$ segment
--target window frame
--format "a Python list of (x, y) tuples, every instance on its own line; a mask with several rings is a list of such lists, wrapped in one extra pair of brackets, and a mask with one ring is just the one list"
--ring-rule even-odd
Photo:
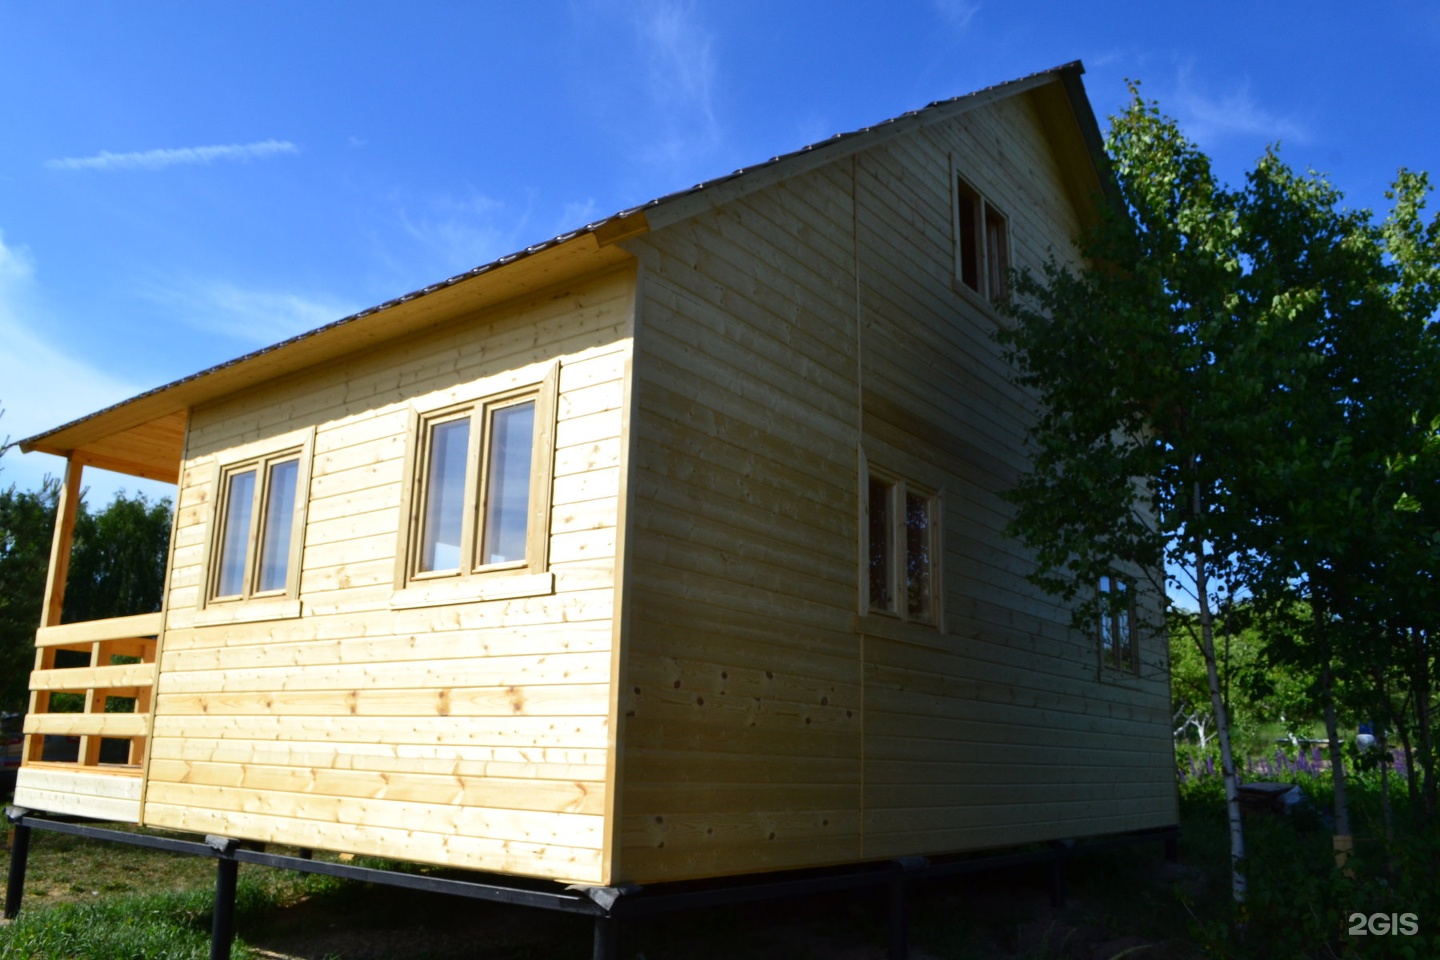
[[(861, 508), (861, 589), (860, 604), (862, 616), (888, 617), (899, 621), (943, 630), (943, 582), (942, 569), (943, 547), (942, 491), (918, 483), (896, 473), (867, 463), (863, 472), (864, 486)], [(908, 516), (907, 500), (911, 496), (923, 498), (927, 508), (929, 603), (927, 612), (915, 613), (905, 601), (909, 549), (908, 524), (900, 519)], [(873, 542), (871, 534), (871, 487), (877, 483), (886, 486), (889, 516), (885, 537), (889, 555), (886, 562), (890, 601), (887, 605), (876, 605), (872, 598)]]
[[(207, 533), (196, 623), (218, 622), (234, 619), (265, 619), (298, 616), (301, 567), (303, 561), (305, 522), (309, 504), (313, 454), (314, 428), (308, 428), (221, 452), (215, 459), (211, 476), (211, 508)], [(272, 494), (272, 468), (291, 459), (297, 463), (294, 502), (291, 512), (284, 587), (264, 591), (258, 588), (268, 508)], [(230, 479), (249, 470), (255, 471), (239, 594), (218, 594), (225, 540), (224, 531), (235, 507), (230, 498)]]
[[(1137, 676), (1139, 672), (1139, 654), (1136, 627), (1136, 613), (1137, 609), (1135, 585), (1133, 579), (1116, 574), (1101, 575), (1096, 586), (1097, 598), (1097, 621), (1096, 648), (1101, 672), (1114, 676)], [(1112, 606), (1113, 601), (1106, 599), (1106, 595), (1114, 592), (1117, 585), (1127, 596), (1118, 609)]]
[[(494, 596), (518, 596), (552, 592), (553, 576), (547, 574), (559, 367), (552, 363), (539, 374), (500, 384), (493, 378), (412, 402), (392, 605), (403, 606), (454, 599), (483, 599), (487, 582)], [(534, 406), (524, 559), (485, 564), (479, 562), (491, 476), (491, 426), (495, 411), (533, 401)], [(468, 418), (469, 426), (462, 493), (460, 554), (458, 567), (433, 570), (420, 570), (429, 484), (433, 428), (439, 424)]]
[[(952, 158), (951, 163), (952, 206), (953, 284), (956, 290), (977, 298), (993, 308), (1005, 302), (1009, 296), (1008, 272), (1013, 261), (1011, 219), (967, 179), (963, 176)], [(999, 243), (993, 242), (991, 224), (998, 225)], [(967, 279), (967, 274), (973, 274), (974, 283)]]

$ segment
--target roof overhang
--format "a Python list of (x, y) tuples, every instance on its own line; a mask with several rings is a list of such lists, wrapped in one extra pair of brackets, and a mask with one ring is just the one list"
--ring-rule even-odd
[(184, 451), (185, 427), (190, 408), (298, 371), (429, 329), (583, 275), (612, 268), (632, 258), (615, 242), (647, 230), (643, 212), (613, 218), (490, 263), (476, 269), (150, 391), (54, 429), (18, 442), (21, 451), (51, 453), (80, 463), (165, 482), (177, 482)]
[(632, 258), (618, 242), (690, 217), (800, 173), (841, 160), (893, 138), (1012, 96), (1030, 97), (1060, 163), (1067, 191), (1084, 224), (1094, 223), (1102, 202), (1116, 203), (1118, 196), (1106, 171), (1102, 138), (1082, 83), (1083, 66), (1077, 61), (944, 101), (818, 143), (649, 202), (293, 338), (176, 381), (19, 443), (23, 452), (39, 451), (142, 477), (176, 483), (184, 451), (185, 426), (190, 408), (336, 358), (374, 347), (582, 275), (613, 267)]

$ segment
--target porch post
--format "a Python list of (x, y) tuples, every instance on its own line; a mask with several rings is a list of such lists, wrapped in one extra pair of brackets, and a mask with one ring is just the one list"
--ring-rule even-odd
[[(72, 457), (67, 462), (64, 481), (60, 489), (47, 578), (39, 627), (59, 626), (62, 621), (63, 603), (70, 562), (74, 528), (80, 499), (83, 464)], [(23, 762), (34, 762), (43, 759), (44, 735), (26, 734), (23, 752)], [(35, 715), (49, 712), (50, 691), (30, 691), (28, 714)], [(48, 669), (54, 666), (55, 650), (51, 648), (36, 648), (35, 670)]]
[(49, 571), (40, 627), (58, 626), (62, 621), (63, 602), (71, 556), (71, 549), (75, 522), (80, 498), (83, 464), (72, 458), (67, 463), (64, 481), (60, 491), (50, 559)]

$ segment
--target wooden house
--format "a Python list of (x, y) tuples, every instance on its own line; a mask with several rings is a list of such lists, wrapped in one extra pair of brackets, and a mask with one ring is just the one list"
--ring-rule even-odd
[[(1012, 386), (994, 339), (1009, 270), (1067, 254), (1102, 194), (1099, 134), (1075, 63), (931, 106), (654, 201), (31, 438), (22, 446), (68, 458), (16, 803), (35, 810), (589, 884), (648, 883), (990, 848), (1165, 827), (1176, 822), (1166, 652), (1153, 596), (1091, 633), (1070, 630), (1068, 612), (1026, 582), (1027, 553), (1005, 535), (1004, 492), (1026, 466), (1023, 437), (1032, 404)], [(177, 483), (167, 591), (159, 613), (96, 622), (60, 623), (70, 532), (85, 465)]]

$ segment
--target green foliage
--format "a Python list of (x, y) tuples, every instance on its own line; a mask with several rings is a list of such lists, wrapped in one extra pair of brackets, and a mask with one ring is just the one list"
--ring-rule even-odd
[(27, 697), (29, 673), (33, 665), (35, 631), (40, 622), (58, 489), (58, 483), (48, 479), (38, 491), (21, 491), (12, 486), (0, 492), (0, 711), (23, 710)]
[[(1227, 704), (1237, 708), (1257, 740), (1265, 735), (1265, 712), (1300, 719), (1321, 714), (1332, 729), (1345, 711), (1417, 741), (1416, 757), (1426, 771), (1423, 817), (1436, 814), (1437, 790), (1433, 680), (1438, 666), (1427, 636), (1440, 614), (1440, 372), (1440, 218), (1424, 221), (1427, 177), (1402, 170), (1389, 195), (1394, 205), (1384, 220), (1344, 206), (1342, 194), (1317, 173), (1298, 174), (1268, 150), (1237, 190), (1218, 183), (1206, 156), (1133, 87), (1131, 104), (1112, 123), (1107, 145), (1115, 189), (1096, 226), (1080, 238), (1081, 262), (1055, 260), (1015, 278), (1014, 329), (1000, 334), (1018, 381), (1039, 399), (1040, 414), (1029, 434), (1033, 467), (1009, 495), (1017, 509), (1011, 528), (1036, 554), (1034, 582), (1070, 603), (1077, 629), (1097, 621), (1106, 600), (1093, 586), (1110, 571), (1171, 576), (1170, 588), (1191, 594), (1198, 616), (1176, 620), (1197, 640), (1199, 656), (1176, 644), (1177, 726), (1202, 724), (1207, 693), (1222, 755), (1231, 769)], [(1343, 783), (1336, 783), (1337, 830), (1347, 833)], [(1230, 615), (1238, 597), (1247, 597), (1248, 624)], [(1242, 858), (1241, 823), (1232, 819), (1233, 855)]]
[[(152, 503), (142, 494), (128, 496), (122, 491), (101, 511), (93, 514), (83, 502), (78, 507), (63, 614), (65, 622), (122, 616), (159, 610), (169, 537), (171, 502), (166, 498)], [(35, 632), (40, 623), (59, 488), (58, 482), (48, 477), (37, 491), (23, 491), (13, 486), (0, 491), (0, 710), (15, 711), (26, 709), (29, 673), (33, 665)]]
[[(184, 891), (104, 897), (88, 902), (63, 903), (50, 908), (25, 908), (9, 926), (0, 929), (0, 960), (38, 960), (61, 957), (79, 960), (201, 960), (209, 955), (214, 892), (201, 888)], [(271, 876), (259, 881), (241, 876), (236, 891), (236, 912), (242, 923), (274, 912), (296, 894), (292, 887), (305, 892), (320, 892), (335, 886), (331, 878), (306, 878), (291, 884), (276, 883)], [(233, 952), (237, 960), (247, 960), (257, 954), (241, 941)]]
[[(1239, 757), (1253, 757), (1272, 753), (1277, 737), (1314, 738), (1320, 736), (1321, 709), (1318, 680), (1313, 671), (1274, 658), (1273, 632), (1283, 627), (1270, 618), (1259, 617), (1251, 605), (1238, 604), (1225, 612), (1216, 651), (1222, 693)], [(1180, 743), (1192, 743), (1203, 747), (1215, 737), (1215, 720), (1211, 708), (1204, 660), (1195, 639), (1194, 614), (1172, 608), (1168, 615), (1170, 648), (1172, 701), (1176, 712), (1177, 753)]]
[[(1306, 807), (1288, 816), (1258, 813), (1247, 818), (1249, 895), (1242, 914), (1222, 898), (1181, 895), (1190, 914), (1189, 936), (1211, 956), (1219, 958), (1389, 958), (1428, 958), (1440, 955), (1440, 930), (1431, 919), (1440, 911), (1440, 891), (1431, 880), (1440, 850), (1440, 838), (1413, 825), (1405, 789), (1392, 778), (1390, 799), (1401, 814), (1393, 842), (1361, 841), (1342, 869), (1336, 865), (1330, 837), (1320, 811), (1331, 806), (1331, 782), (1326, 776), (1300, 774), (1295, 778), (1306, 794)], [(1182, 861), (1202, 869), (1217, 886), (1224, 878), (1224, 800), (1217, 777), (1189, 780), (1181, 787)], [(1414, 936), (1352, 936), (1348, 932), (1353, 914), (1416, 914), (1420, 928)], [(1358, 830), (1380, 834), (1380, 778), (1374, 774), (1361, 774), (1351, 782)]]
[(122, 491), (98, 514), (83, 509), (77, 514), (64, 607), (65, 622), (101, 619), (156, 611), (160, 609), (169, 540), (171, 504), (168, 498), (151, 503), (142, 493), (129, 497)]

